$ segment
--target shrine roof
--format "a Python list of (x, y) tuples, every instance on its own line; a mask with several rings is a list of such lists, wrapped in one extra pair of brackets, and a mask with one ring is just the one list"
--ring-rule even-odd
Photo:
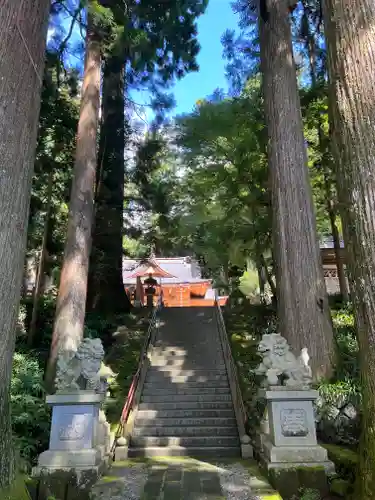
[[(327, 238), (323, 238), (320, 242), (320, 249), (332, 249), (334, 248), (334, 244), (333, 239), (332, 237), (325, 237)], [(340, 247), (343, 248), (344, 248), (344, 242), (342, 238), (340, 241)]]
[(136, 276), (138, 271), (142, 272), (141, 268), (145, 266), (149, 262), (154, 261), (159, 268), (171, 277), (162, 277), (162, 283), (165, 284), (190, 283), (198, 283), (207, 281), (208, 280), (201, 277), (201, 272), (199, 264), (194, 259), (183, 257), (176, 257), (172, 258), (154, 258), (143, 262), (131, 259), (123, 259), (123, 280), (125, 284), (134, 284), (136, 281)]

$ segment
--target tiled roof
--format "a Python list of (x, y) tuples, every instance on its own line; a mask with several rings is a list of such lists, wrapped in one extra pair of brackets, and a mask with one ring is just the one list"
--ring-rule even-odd
[[(162, 269), (176, 277), (174, 278), (163, 278), (162, 283), (166, 284), (189, 283), (198, 283), (206, 280), (201, 278), (201, 271), (198, 263), (193, 259), (181, 257), (183, 258), (153, 258)], [(133, 274), (140, 261), (129, 259), (123, 259), (123, 279), (125, 284), (134, 284), (136, 279), (127, 277)]]
[[(327, 238), (323, 238), (320, 242), (320, 248), (322, 249), (327, 248), (325, 249), (334, 248), (333, 238), (331, 237), (325, 237)], [(344, 248), (344, 242), (341, 238), (340, 243), (340, 247), (343, 248)]]

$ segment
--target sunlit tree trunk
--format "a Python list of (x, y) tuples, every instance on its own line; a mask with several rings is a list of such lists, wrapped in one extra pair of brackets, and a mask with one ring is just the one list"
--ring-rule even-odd
[(375, 95), (375, 4), (373, 0), (324, 0), (323, 7), (328, 59), (330, 109), (333, 122), (332, 126), (339, 199), (342, 217), (352, 299), (354, 307), (360, 354), (360, 366), (362, 382), (363, 428), (360, 452), (360, 470), (357, 476), (357, 491), (355, 497), (362, 500), (371, 500), (375, 498), (375, 300)]
[(48, 20), (49, 0), (24, 0), (21, 5), (13, 0), (0, 0), (0, 489), (12, 482), (14, 471), (13, 442), (12, 442), (9, 392), (15, 341), (18, 307), (24, 267), (28, 214), (37, 135), (40, 104), (40, 94), (44, 69), (44, 57)]
[(263, 0), (259, 15), (260, 25), (261, 62), (265, 103), (265, 112), (269, 138), (268, 154), (271, 180), (273, 233), (273, 242), (276, 270), (278, 312), (281, 332), (289, 341), (296, 353), (307, 346), (315, 379), (330, 375), (333, 361), (333, 332), (320, 255), (307, 160), (306, 146), (303, 135), (303, 128), (292, 47), (288, 0)]
[(70, 202), (67, 236), (58, 296), (50, 355), (46, 373), (46, 383), (49, 391), (53, 390), (56, 363), (59, 351), (74, 352), (83, 338), (89, 259), (91, 248), (91, 232), (93, 223), (95, 179), (97, 160), (97, 136), (100, 101), (100, 81), (101, 53), (100, 42), (96, 34), (92, 16), (89, 10), (86, 38), (86, 53), (80, 115), (78, 126), (76, 153)]

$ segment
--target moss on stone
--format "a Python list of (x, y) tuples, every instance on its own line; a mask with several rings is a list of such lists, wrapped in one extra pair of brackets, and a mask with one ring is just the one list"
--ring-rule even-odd
[(332, 493), (341, 497), (346, 498), (347, 494), (350, 490), (351, 489), (351, 485), (350, 481), (340, 478), (336, 478), (331, 482), (330, 489), (331, 493)]
[(299, 467), (276, 469), (269, 469), (269, 475), (270, 481), (272, 485), (281, 495), (284, 500), (289, 500), (297, 498), (302, 489), (313, 489), (319, 492), (323, 498), (329, 493), (329, 487), (326, 472), (323, 466), (297, 466)]
[(355, 477), (359, 462), (359, 456), (354, 450), (350, 449), (337, 445), (330, 444), (326, 444), (322, 443), (321, 445), (327, 450), (328, 456), (331, 461), (335, 464), (337, 474), (342, 478), (347, 480), (351, 483), (355, 483)]

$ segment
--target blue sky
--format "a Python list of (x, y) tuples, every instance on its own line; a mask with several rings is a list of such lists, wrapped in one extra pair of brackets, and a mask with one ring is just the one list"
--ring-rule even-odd
[(210, 0), (206, 13), (198, 20), (198, 38), (201, 46), (201, 50), (198, 57), (198, 61), (200, 69), (198, 73), (189, 74), (176, 84), (174, 91), (175, 99), (178, 102), (173, 114), (178, 114), (191, 111), (196, 101), (209, 95), (217, 88), (227, 89), (227, 84), (225, 76), (225, 62), (222, 58), (222, 52), (221, 37), (226, 29), (233, 29), (237, 28), (238, 19), (231, 9), (231, 0)]
[[(227, 84), (225, 76), (225, 62), (222, 57), (222, 50), (221, 37), (226, 29), (236, 29), (238, 25), (238, 18), (233, 12), (231, 6), (231, 0), (209, 0), (209, 5), (204, 15), (199, 18), (198, 23), (198, 37), (201, 48), (198, 58), (199, 72), (191, 73), (186, 76), (175, 84), (173, 91), (176, 101), (176, 105), (171, 114), (176, 115), (190, 112), (193, 108), (197, 100), (201, 99), (211, 94), (217, 88), (221, 88), (227, 91)], [(147, 96), (141, 96), (135, 92), (134, 99), (138, 102), (147, 102)], [(149, 122), (152, 115), (149, 110), (145, 110), (147, 119)]]
[[(175, 84), (173, 91), (176, 102), (176, 106), (170, 114), (175, 115), (191, 112), (197, 100), (201, 99), (211, 94), (217, 88), (221, 88), (227, 91), (227, 84), (225, 76), (225, 62), (222, 57), (222, 50), (221, 37), (226, 29), (236, 29), (238, 25), (238, 18), (233, 12), (231, 6), (231, 0), (209, 0), (208, 7), (204, 15), (199, 18), (198, 23), (198, 38), (201, 48), (198, 58), (199, 72), (191, 73), (186, 76)], [(149, 101), (149, 96), (142, 92), (134, 92), (133, 98), (136, 102), (145, 103)], [(144, 110), (147, 121), (150, 121), (152, 114), (148, 108)], [(73, 41), (80, 40), (80, 35), (78, 31), (74, 34)], [(70, 19), (67, 18), (66, 22), (69, 26)]]

